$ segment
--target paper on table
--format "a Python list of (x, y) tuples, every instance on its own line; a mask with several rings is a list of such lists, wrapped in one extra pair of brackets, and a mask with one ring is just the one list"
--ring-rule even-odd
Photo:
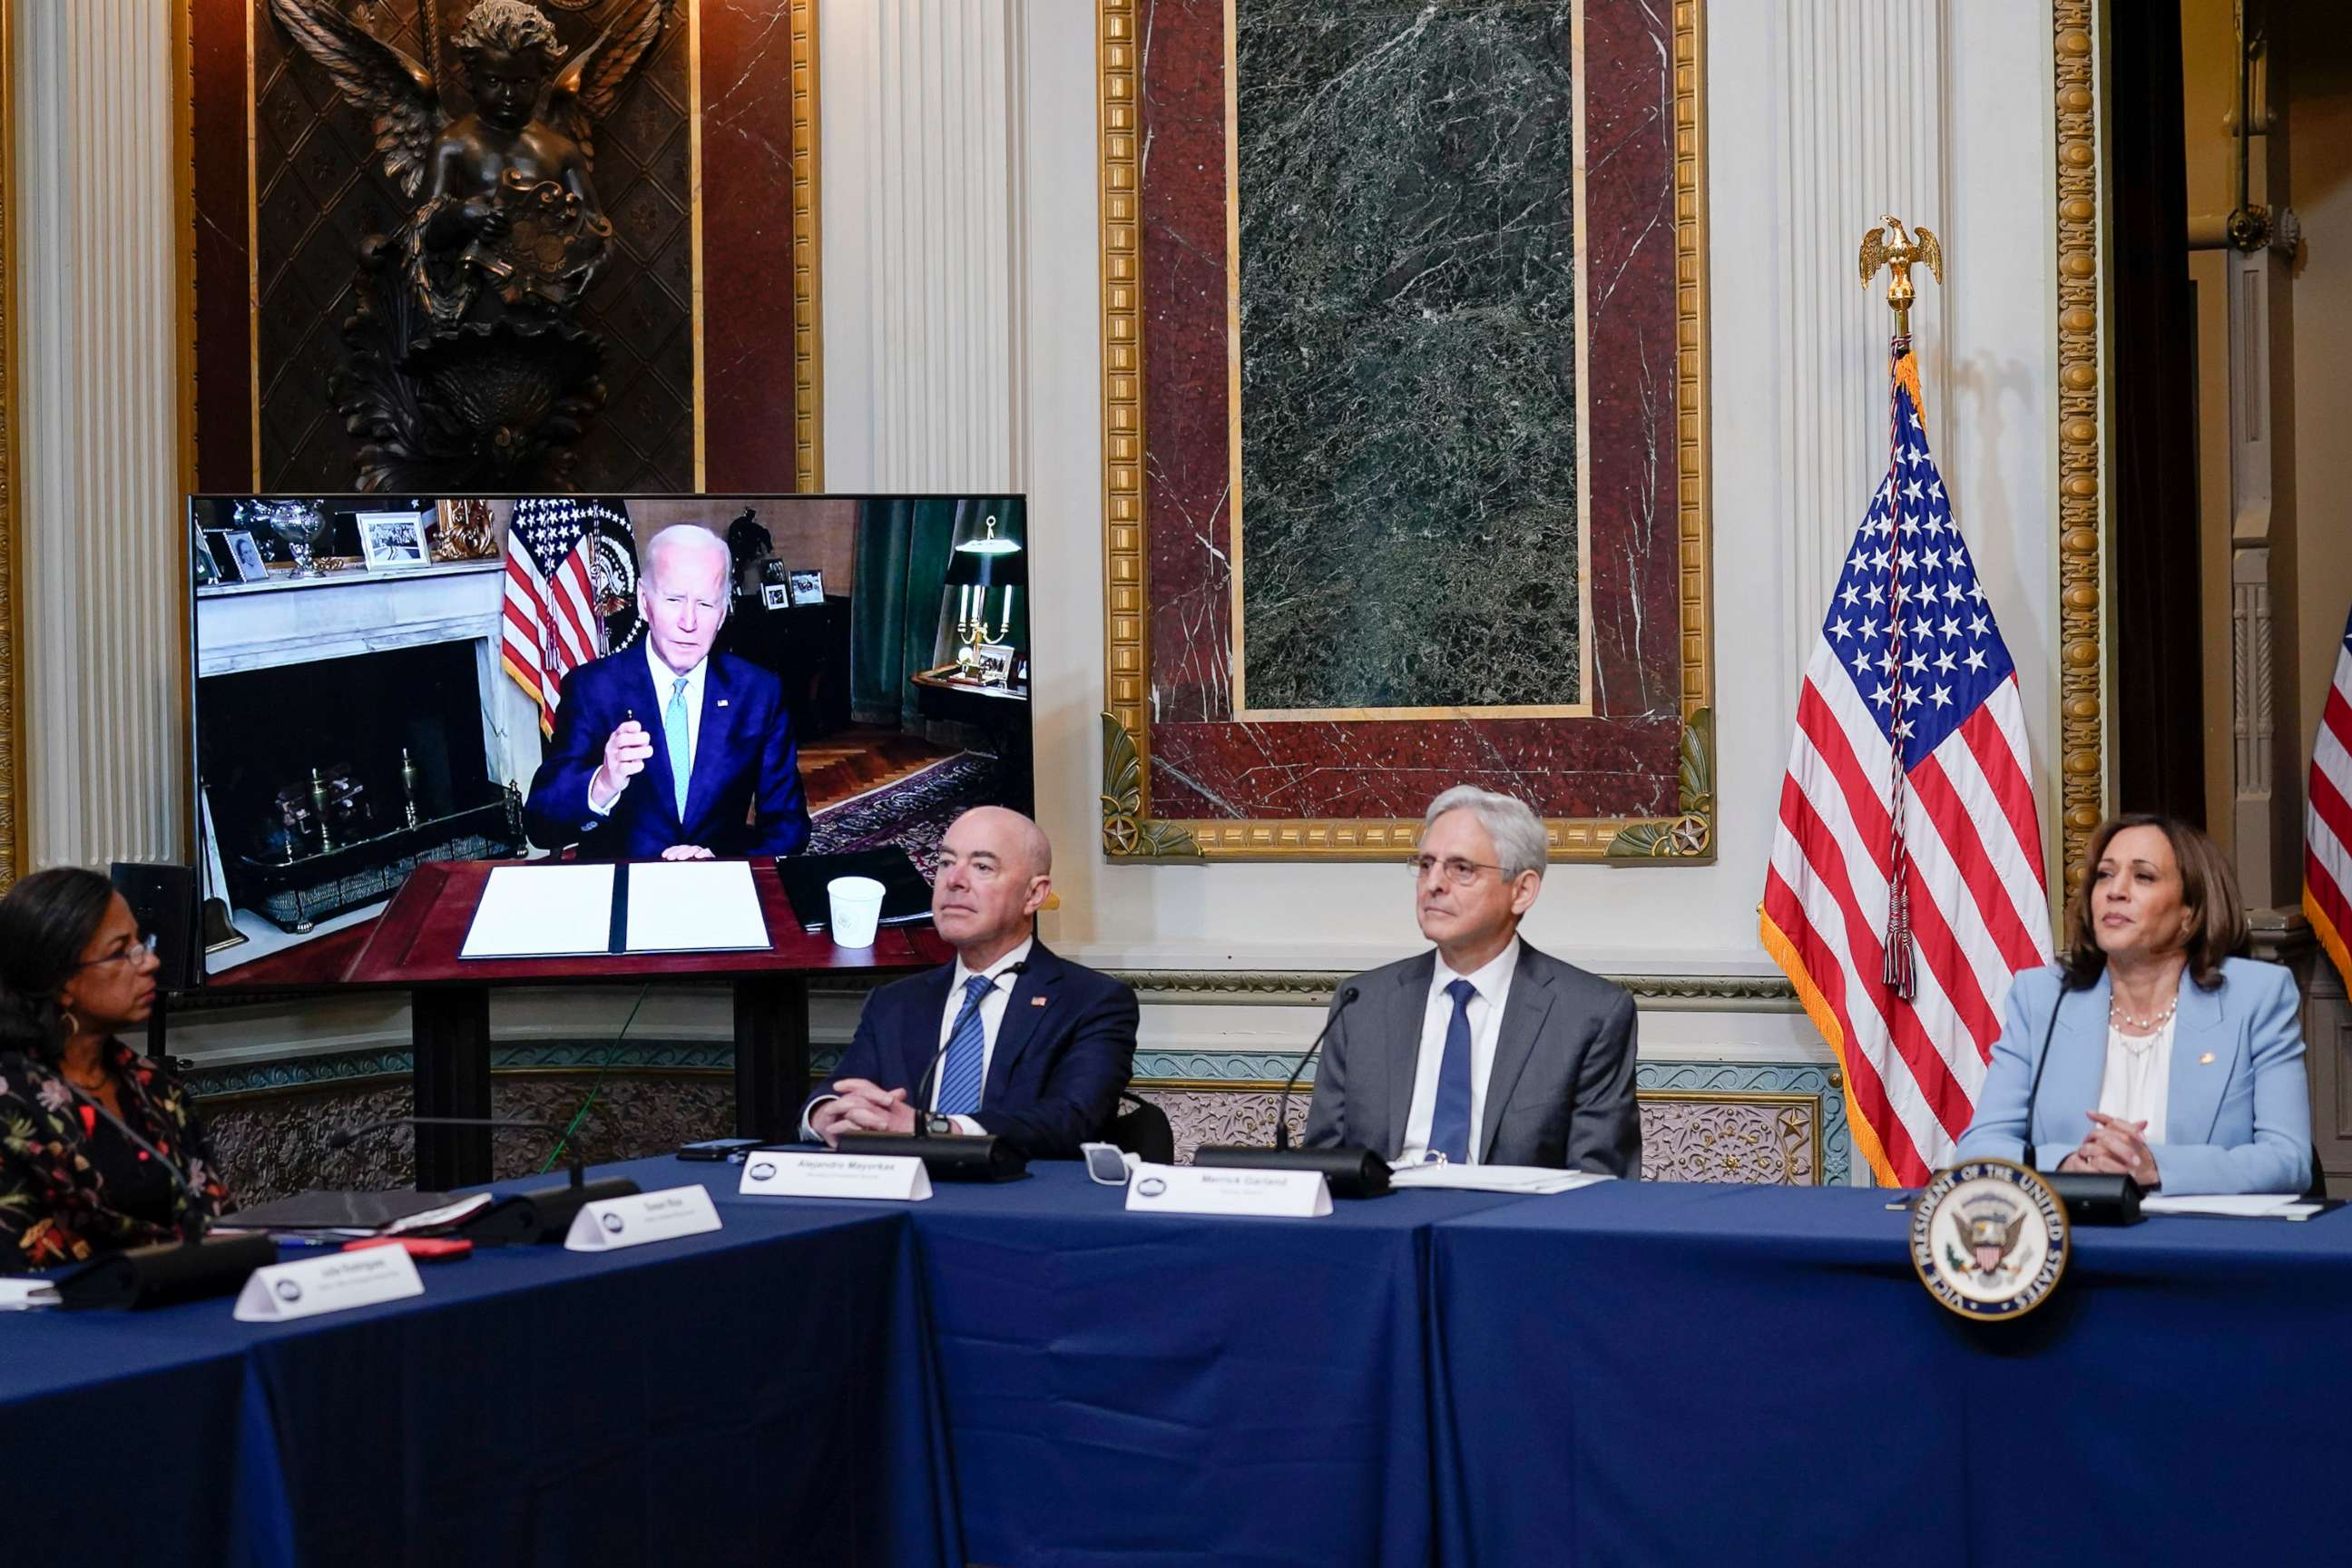
[(1563, 1192), (1615, 1178), (1593, 1173), (1515, 1165), (1433, 1163), (1404, 1166), (1391, 1171), (1391, 1187), (1447, 1189), (1529, 1194), (1544, 1194)]
[(764, 950), (772, 945), (748, 862), (738, 860), (687, 860), (632, 864), (628, 879), (626, 947), (629, 952), (671, 952)]
[(606, 952), (609, 948), (614, 867), (609, 864), (501, 866), (491, 870), (459, 956), (469, 959), (572, 955)]
[(2304, 1218), (2319, 1205), (2305, 1203), (2297, 1194), (2252, 1194), (2152, 1195), (2142, 1198), (2140, 1207), (2144, 1214), (2248, 1217)]
[(497, 1200), (494, 1194), (478, 1193), (467, 1195), (448, 1205), (404, 1216), (383, 1226), (379, 1234), (385, 1236), (399, 1236), (451, 1228)]
[(47, 1279), (15, 1279), (0, 1278), (0, 1310), (16, 1310), (58, 1305), (60, 1299), (54, 1284)]

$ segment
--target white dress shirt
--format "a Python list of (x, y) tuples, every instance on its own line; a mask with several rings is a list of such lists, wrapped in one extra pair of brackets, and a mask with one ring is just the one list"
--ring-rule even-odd
[[(667, 731), (663, 715), (680, 673), (688, 682), (683, 693), (688, 731), (688, 780), (698, 745), (709, 659), (705, 658), (687, 672), (672, 671), (655, 650), (650, 635), (646, 637), (643, 645), (656, 696), (656, 710), (650, 715), (636, 715), (636, 721), (646, 731), (656, 749), (667, 755)], [(599, 803), (593, 773), (587, 796), (590, 809), (599, 816), (608, 816), (618, 799), (618, 792)]]
[[(959, 955), (952, 973), (934, 1051), (944, 1052), (963, 1006), (965, 984), (977, 973), (986, 973), (997, 982), (982, 997), (979, 1010), (983, 1032), (983, 1051), (981, 1078), (984, 1091), (994, 1050), (1013, 985), (1003, 978), (1007, 970), (1026, 962), (1034, 945), (1034, 934), (980, 972), (969, 969)], [(802, 1138), (814, 1140), (813, 1119), (815, 1108), (838, 1096), (824, 1095), (811, 1100), (803, 1119)], [(950, 1119), (959, 1132), (983, 1135), (985, 1130), (970, 1115), (958, 1114)], [(943, 1055), (939, 1070), (933, 1071), (929, 1103), (926, 1110), (936, 1112), (944, 1064)]]
[(2143, 1140), (2152, 1147), (2165, 1142), (2168, 1100), (2168, 1086), (2175, 1020), (2168, 1018), (2152, 1037), (2129, 1037), (2111, 1023), (2097, 1110), (2127, 1122), (2147, 1121)]
[(1427, 1155), (1438, 1080), (1455, 1002), (1446, 988), (1456, 979), (1467, 979), (1476, 991), (1466, 1008), (1471, 1047), (1471, 1113), (1467, 1163), (1479, 1163), (1488, 1081), (1511, 983), (1519, 961), (1521, 942), (1514, 935), (1502, 952), (1471, 975), (1459, 975), (1437, 956), (1425, 1009), (1412, 1098), (1398, 1165), (1423, 1163)]

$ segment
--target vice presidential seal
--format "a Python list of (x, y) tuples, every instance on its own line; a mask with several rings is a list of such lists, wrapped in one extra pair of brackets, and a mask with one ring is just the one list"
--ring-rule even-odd
[(1942, 1171), (1921, 1194), (1913, 1209), (1909, 1241), (1914, 1267), (1933, 1296), (1949, 1310), (1975, 1320), (2019, 1318), (2045, 1300), (2063, 1275), (2071, 1246), (2064, 1205), (2040, 1174), (2009, 1161), (1978, 1159)]

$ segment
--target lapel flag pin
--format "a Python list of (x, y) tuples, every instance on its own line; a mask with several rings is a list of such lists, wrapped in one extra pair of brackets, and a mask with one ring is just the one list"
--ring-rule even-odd
[(723, 699), (719, 699), (715, 705), (719, 708), (725, 708), (729, 706), (729, 700)]
[(2201, 1054), (2199, 1059), (2199, 1065), (2211, 1065), (2215, 1059), (2214, 1054), (2210, 1052)]
[(1042, 1008), (1047, 1005), (1047, 999), (1044, 996), (1040, 995), (1032, 997), (1032, 1006)]

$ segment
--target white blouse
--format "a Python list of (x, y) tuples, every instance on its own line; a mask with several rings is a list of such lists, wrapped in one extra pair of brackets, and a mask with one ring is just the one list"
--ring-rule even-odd
[(2169, 1065), (2174, 1037), (2174, 1019), (2168, 1018), (2153, 1036), (2129, 1037), (2111, 1023), (2097, 1110), (2127, 1122), (2146, 1121), (2144, 1138), (2152, 1146), (2165, 1142), (2168, 1097)]

